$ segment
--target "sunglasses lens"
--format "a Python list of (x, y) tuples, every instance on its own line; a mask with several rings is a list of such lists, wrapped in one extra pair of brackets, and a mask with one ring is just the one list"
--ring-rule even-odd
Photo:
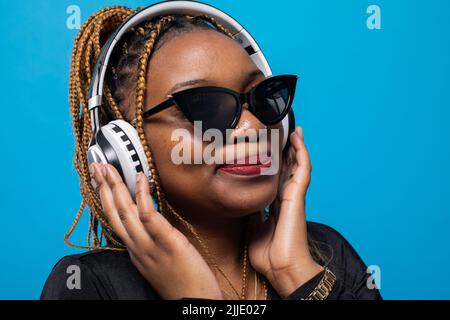
[(296, 80), (296, 76), (289, 76), (279, 77), (275, 76), (266, 80), (256, 87), (254, 93), (254, 103), (255, 109), (259, 117), (267, 124), (273, 124), (281, 121), (290, 109), (295, 89)]
[(202, 130), (204, 131), (212, 128), (219, 129), (223, 134), (228, 127), (229, 129), (234, 120), (238, 106), (238, 102), (234, 96), (225, 92), (210, 92), (190, 91), (192, 92), (181, 93), (176, 97), (178, 105), (182, 108), (185, 115), (191, 121), (202, 121)]
[[(241, 109), (241, 104), (239, 96), (230, 90), (225, 90), (215, 87), (203, 88), (199, 87), (185, 90), (173, 94), (174, 99), (188, 120), (192, 122), (201, 121), (203, 132), (209, 129), (217, 129), (226, 135), (226, 129), (235, 127), (239, 117), (238, 113)], [(293, 75), (284, 75), (280, 76), (275, 76), (266, 79), (256, 86), (250, 97), (251, 101), (249, 101), (254, 113), (264, 124), (269, 125), (275, 124), (281, 121), (290, 109), (295, 91), (297, 77)]]

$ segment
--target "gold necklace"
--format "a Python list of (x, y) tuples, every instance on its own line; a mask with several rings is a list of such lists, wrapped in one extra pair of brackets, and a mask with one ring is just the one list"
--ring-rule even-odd
[[(246, 298), (246, 281), (247, 279), (246, 274), (248, 255), (248, 238), (246, 237), (244, 249), (243, 262), (242, 290), (241, 297), (221, 268), (217, 264), (205, 243), (200, 239), (200, 237), (191, 224), (184, 220), (173, 208), (168, 202), (167, 204), (169, 209), (195, 237), (202, 247), (209, 259), (211, 264), (215, 267), (226, 280), (238, 298), (245, 300)], [(264, 290), (265, 300), (268, 300), (268, 292), (265, 280), (263, 278), (263, 284)]]
[[(246, 283), (246, 278), (247, 280), (246, 273), (246, 263), (243, 259), (243, 266), (242, 271), (243, 269), (242, 285), (241, 294), (240, 296), (238, 292), (231, 282), (219, 266), (215, 265), (214, 267), (219, 270), (219, 271), (222, 275), (227, 281), (229, 285), (233, 290), (235, 295), (240, 299), (245, 299)], [(223, 288), (221, 288), (222, 293), (227, 296), (231, 298), (233, 295)], [(244, 258), (245, 260), (245, 256), (244, 254)]]
[(254, 296), (254, 300), (257, 300), (257, 288), (258, 280), (257, 273), (255, 270), (255, 287)]
[[(257, 298), (257, 291), (259, 279), (258, 273), (255, 270), (255, 292), (254, 297), (255, 295), (255, 300), (259, 300)], [(265, 280), (264, 281), (264, 277), (261, 281), (263, 285), (264, 293), (264, 300), (268, 300), (268, 291)]]
[[(236, 295), (238, 299), (245, 300), (246, 298), (246, 293), (247, 273), (247, 265), (248, 261), (247, 248), (247, 240), (244, 247), (244, 249), (242, 267), (242, 281), (241, 296), (231, 282), (220, 267), (216, 264), (214, 266), (222, 275), (228, 283)], [(229, 295), (226, 291), (223, 292), (227, 293)]]
[[(247, 275), (248, 253), (248, 242), (246, 241), (244, 249), (243, 264), (242, 290), (241, 297), (237, 292), (237, 291), (234, 287), (231, 282), (226, 276), (224, 272), (222, 271), (218, 265), (216, 265), (216, 268), (218, 268), (223, 276), (227, 281), (235, 293), (238, 297), (238, 299), (246, 300), (246, 293)], [(264, 300), (268, 300), (269, 296), (268, 295), (268, 290), (265, 279), (263, 278), (262, 277), (262, 282), (264, 290)], [(259, 277), (256, 271), (255, 272), (255, 301), (257, 298), (257, 285)], [(230, 294), (225, 291), (225, 293)]]

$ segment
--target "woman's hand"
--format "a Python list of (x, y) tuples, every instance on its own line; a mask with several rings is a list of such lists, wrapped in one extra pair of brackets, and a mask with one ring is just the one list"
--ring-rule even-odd
[(295, 131), (290, 136), (291, 145), (281, 170), (279, 189), (277, 199), (272, 203), (269, 218), (263, 223), (259, 214), (251, 216), (249, 226), (250, 232), (249, 257), (253, 268), (265, 276), (280, 296), (284, 298), (321, 271), (324, 269), (314, 261), (308, 249), (307, 232), (305, 213), (305, 196), (310, 181), (311, 165), (309, 157), (304, 141), (301, 127), (297, 127)]
[(114, 166), (94, 163), (91, 167), (92, 175), (95, 180), (105, 214), (114, 231), (122, 240), (128, 249), (132, 262), (163, 299), (177, 299), (185, 297), (216, 299), (223, 299), (218, 283), (211, 269), (196, 249), (182, 233), (171, 225), (155, 208), (150, 193), (148, 181), (144, 174), (139, 174), (136, 185), (136, 204)]

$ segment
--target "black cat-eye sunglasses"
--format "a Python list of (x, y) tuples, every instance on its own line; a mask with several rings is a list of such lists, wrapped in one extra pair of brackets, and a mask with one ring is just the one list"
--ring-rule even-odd
[[(278, 75), (268, 77), (259, 83), (246, 93), (239, 93), (228, 88), (208, 86), (206, 87), (196, 87), (176, 92), (168, 96), (168, 99), (143, 113), (143, 118), (147, 118), (174, 105), (178, 106), (187, 119), (193, 123), (196, 121), (201, 121), (203, 131), (213, 128), (220, 130), (224, 135), (227, 129), (233, 129), (237, 126), (242, 112), (243, 104), (248, 103), (248, 110), (265, 125), (273, 125), (279, 123), (287, 114), (290, 110), (294, 96), (298, 76), (294, 75)], [(135, 126), (135, 120), (133, 120), (131, 125)]]

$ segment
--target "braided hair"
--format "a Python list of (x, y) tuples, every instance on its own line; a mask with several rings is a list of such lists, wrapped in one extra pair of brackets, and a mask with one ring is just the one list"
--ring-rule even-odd
[[(80, 189), (82, 197), (82, 201), (75, 218), (64, 239), (67, 244), (80, 248), (120, 250), (125, 247), (114, 233), (104, 216), (100, 200), (92, 186), (87, 159), (87, 151), (92, 135), (90, 114), (88, 108), (88, 94), (93, 69), (101, 51), (102, 46), (108, 38), (124, 20), (137, 11), (121, 6), (110, 6), (95, 13), (83, 24), (74, 41), (70, 70), (69, 91), (69, 101), (73, 124), (75, 139), (75, 148), (74, 165), (80, 177)], [(137, 132), (147, 158), (151, 174), (155, 182), (155, 189), (158, 205), (163, 215), (168, 216), (169, 211), (190, 230), (198, 236), (192, 226), (184, 219), (167, 203), (153, 159), (151, 151), (145, 138), (142, 117), (146, 87), (146, 77), (149, 58), (168, 38), (197, 28), (214, 29), (231, 37), (231, 33), (213, 18), (206, 15), (197, 16), (181, 15), (169, 15), (157, 17), (149, 21), (142, 22), (125, 33), (112, 54), (105, 79), (104, 96), (100, 116), (103, 123), (116, 119), (126, 119), (128, 110), (123, 107), (123, 101), (135, 89), (136, 110), (135, 115)], [(88, 234), (86, 246), (77, 245), (70, 242), (69, 238), (85, 210), (87, 205), (90, 209)], [(101, 245), (104, 238), (107, 245)]]
[[(114, 233), (103, 213), (101, 202), (92, 185), (87, 158), (87, 151), (92, 135), (90, 114), (88, 108), (88, 94), (93, 69), (105, 42), (124, 20), (137, 11), (123, 6), (109, 6), (91, 15), (79, 30), (74, 42), (70, 68), (69, 91), (69, 101), (75, 139), (74, 165), (80, 177), (80, 188), (82, 199), (80, 206), (73, 222), (63, 240), (69, 245), (80, 248), (110, 250), (126, 250), (125, 246)], [(211, 256), (207, 248), (192, 225), (173, 209), (165, 197), (151, 151), (145, 137), (142, 118), (146, 89), (146, 78), (149, 60), (154, 52), (163, 45), (165, 41), (177, 35), (196, 29), (213, 29), (232, 38), (232, 34), (212, 17), (205, 15), (192, 16), (186, 15), (168, 15), (157, 17), (139, 24), (127, 31), (121, 38), (111, 56), (105, 78), (104, 95), (100, 112), (101, 124), (117, 119), (130, 120), (134, 116), (129, 114), (131, 108), (124, 108), (125, 100), (135, 91), (135, 109), (136, 129), (145, 152), (152, 177), (155, 183), (155, 192), (160, 212), (168, 219), (176, 218), (196, 238), (207, 256)], [(89, 225), (87, 235), (87, 245), (79, 245), (72, 243), (69, 239), (87, 206), (89, 207)], [(324, 260), (314, 242), (309, 240), (311, 252), (318, 262)]]

